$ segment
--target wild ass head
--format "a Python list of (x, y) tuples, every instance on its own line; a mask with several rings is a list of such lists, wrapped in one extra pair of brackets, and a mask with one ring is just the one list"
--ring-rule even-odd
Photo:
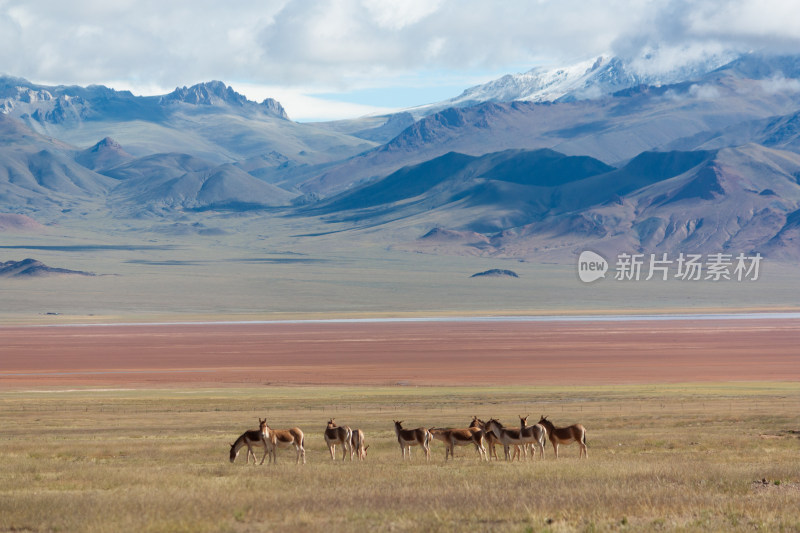
[(238, 454), (238, 450), (237, 452), (234, 442), (230, 445), (230, 462), (233, 464)]

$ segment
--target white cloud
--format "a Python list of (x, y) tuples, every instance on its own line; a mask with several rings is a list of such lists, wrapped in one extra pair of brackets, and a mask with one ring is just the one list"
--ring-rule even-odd
[(15, 6), (7, 10), (7, 16), (12, 22), (18, 25), (21, 30), (28, 30), (34, 24), (34, 18), (30, 12), (23, 6)]
[(315, 96), (320, 93), (319, 89), (313, 88), (291, 88), (243, 83), (235, 83), (231, 86), (238, 92), (245, 95), (248, 99), (260, 102), (266, 98), (273, 98), (279, 101), (291, 119), (299, 122), (333, 120), (378, 114), (385, 114), (396, 110), (392, 108), (373, 106), (345, 102), (341, 102)]
[(788, 79), (782, 76), (777, 76), (763, 81), (761, 81), (760, 85), (763, 91), (769, 94), (793, 94), (800, 93), (800, 80), (794, 79)]
[(443, 0), (405, 0), (401, 2), (388, 2), (385, 0), (362, 0), (362, 4), (369, 12), (377, 23), (379, 27), (394, 30), (398, 30), (418, 22), (425, 17), (434, 13), (440, 8)]
[(692, 84), (689, 89), (689, 94), (693, 97), (700, 100), (707, 100), (711, 101), (719, 98), (720, 94), (719, 90), (715, 87), (710, 85), (704, 85)]
[(796, 42), (800, 36), (800, 3), (790, 0), (730, 0), (721, 6), (718, 2), (703, 2), (698, 10), (693, 10), (688, 18), (688, 28), (692, 34), (705, 37), (754, 41), (785, 39)]

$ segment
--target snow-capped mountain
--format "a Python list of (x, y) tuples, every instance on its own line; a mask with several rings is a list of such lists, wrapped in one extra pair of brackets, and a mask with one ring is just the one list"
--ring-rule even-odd
[(496, 80), (467, 89), (457, 97), (428, 106), (422, 106), (419, 110), (438, 109), (446, 107), (463, 107), (484, 102), (503, 102), (518, 101), (547, 102), (592, 99), (644, 84), (657, 86), (692, 80), (727, 64), (738, 57), (735, 53), (722, 53), (696, 60), (666, 66), (654, 55), (628, 60), (606, 54), (566, 66), (556, 67), (536, 67), (524, 73), (506, 75)]

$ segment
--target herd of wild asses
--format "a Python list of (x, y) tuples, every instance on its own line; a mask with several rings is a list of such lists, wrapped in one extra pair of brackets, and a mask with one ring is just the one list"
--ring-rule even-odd
[[(532, 459), (538, 449), (540, 458), (544, 458), (545, 440), (550, 439), (557, 460), (559, 445), (577, 442), (579, 446), (579, 458), (588, 457), (585, 428), (580, 424), (563, 427), (557, 427), (543, 415), (537, 424), (527, 425), (528, 416), (520, 417), (519, 428), (506, 427), (494, 418), (486, 421), (473, 417), (469, 427), (463, 429), (418, 427), (414, 429), (402, 428), (403, 421), (393, 421), (395, 433), (400, 446), (403, 460), (411, 456), (411, 446), (420, 446), (424, 451), (426, 460), (430, 460), (430, 446), (433, 439), (439, 440), (445, 444), (445, 461), (454, 457), (455, 446), (474, 445), (481, 459), (488, 461), (491, 457), (498, 460), (495, 445), (503, 445), (506, 460), (512, 461), (523, 454), (527, 457), (529, 451)], [(246, 464), (252, 455), (254, 464), (257, 460), (253, 448), (264, 448), (261, 465), (269, 454), (269, 463), (276, 462), (276, 449), (294, 447), (296, 454), (296, 463), (305, 463), (304, 432), (298, 427), (276, 430), (268, 426), (266, 419), (259, 419), (259, 429), (245, 431), (230, 447), (230, 460), (232, 464), (243, 447), (247, 448)], [(369, 446), (365, 444), (365, 437), (362, 430), (337, 425), (332, 417), (328, 422), (324, 432), (324, 438), (329, 450), (332, 460), (336, 460), (336, 445), (341, 446), (343, 462), (349, 456), (351, 461), (355, 458), (365, 460)]]

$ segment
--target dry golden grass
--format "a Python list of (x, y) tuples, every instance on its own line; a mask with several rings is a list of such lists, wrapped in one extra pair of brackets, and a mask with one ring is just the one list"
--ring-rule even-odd
[[(285, 388), (139, 391), (3, 392), (0, 401), (0, 531), (269, 531), (290, 526), (302, 531), (378, 530), (575, 531), (631, 531), (654, 530), (703, 531), (799, 530), (800, 434), (800, 385), (776, 383), (603, 387), (550, 390), (542, 388)], [(473, 414), (517, 425), (517, 415), (548, 415), (556, 424), (583, 423), (587, 428), (589, 461), (578, 461), (576, 445), (561, 448), (562, 457), (556, 462), (550, 446), (545, 461), (481, 463), (472, 449), (457, 448), (456, 459), (445, 464), (443, 445), (435, 441), (429, 465), (417, 449), (411, 462), (402, 463), (390, 420), (403, 419), (407, 426), (465, 426)], [(298, 424), (306, 433), (307, 465), (295, 466), (293, 451), (278, 451), (278, 465), (244, 466), (244, 452), (233, 466), (228, 461), (228, 446), (243, 430), (255, 427), (259, 416), (266, 416), (273, 428)], [(331, 462), (321, 432), (331, 415), (340, 423), (363, 429), (371, 446), (365, 463)]]

